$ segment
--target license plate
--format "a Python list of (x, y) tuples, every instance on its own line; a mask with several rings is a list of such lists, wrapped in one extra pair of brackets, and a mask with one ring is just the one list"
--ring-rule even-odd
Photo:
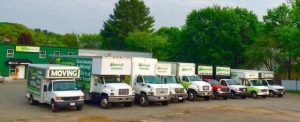
[(161, 100), (165, 99), (163, 98), (165, 97), (160, 97)]
[(184, 98), (180, 97), (177, 99), (181, 100)]
[(75, 106), (75, 103), (70, 103), (70, 106)]

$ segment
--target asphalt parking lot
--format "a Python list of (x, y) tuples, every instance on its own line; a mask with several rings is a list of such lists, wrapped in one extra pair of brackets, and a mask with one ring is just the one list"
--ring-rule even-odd
[(76, 121), (80, 122), (93, 121), (164, 121), (177, 122), (186, 121), (190, 122), (207, 121), (256, 121), (258, 122), (263, 121), (282, 122), (289, 121), (300, 122), (300, 94), (287, 94), (282, 98), (256, 98), (258, 99), (248, 98), (244, 100), (240, 99), (216, 100), (206, 101), (200, 100), (192, 102), (187, 101), (183, 103), (172, 103), (167, 106), (164, 106), (159, 104), (151, 105), (148, 107), (143, 107), (136, 105), (128, 108), (120, 105), (115, 105), (109, 109), (102, 109), (96, 105), (90, 104), (85, 105), (82, 111), (78, 111), (70, 109), (64, 109), (60, 110), (56, 113), (52, 113), (47, 105), (38, 105), (32, 106), (28, 104), (24, 96), (25, 92), (25, 82), (10, 83), (12, 84), (4, 83), (6, 84), (0, 83), (0, 121), (16, 121), (20, 122), (35, 121), (49, 121), (53, 122), (58, 121)]

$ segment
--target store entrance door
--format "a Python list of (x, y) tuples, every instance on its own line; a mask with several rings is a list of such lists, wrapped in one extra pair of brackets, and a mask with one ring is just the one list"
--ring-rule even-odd
[(25, 77), (25, 65), (18, 65), (17, 71), (18, 77), (18, 79), (24, 79)]

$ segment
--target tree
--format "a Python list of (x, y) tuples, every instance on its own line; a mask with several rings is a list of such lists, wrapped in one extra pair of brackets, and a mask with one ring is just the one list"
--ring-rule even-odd
[(77, 39), (77, 35), (73, 33), (68, 33), (64, 35), (63, 38), (63, 44), (68, 47), (78, 48), (79, 47), (79, 43)]
[(143, 1), (137, 0), (120, 0), (115, 4), (115, 8), (113, 14), (111, 14), (109, 19), (104, 23), (103, 28), (101, 31), (101, 34), (103, 38), (103, 43), (102, 48), (111, 49), (126, 49), (126, 45), (124, 41), (125, 39), (128, 35), (128, 33), (136, 31), (151, 32), (153, 31), (152, 27), (153, 27), (154, 20), (152, 16), (148, 15), (150, 14), (150, 10), (145, 5)]
[(100, 35), (98, 34), (81, 34), (79, 37), (80, 46), (84, 48), (92, 48), (99, 49), (101, 47), (102, 39)]
[(139, 32), (133, 32), (129, 33), (129, 35), (125, 40), (126, 44), (128, 45), (128, 49), (130, 50), (137, 51), (143, 51), (152, 52), (154, 57), (159, 59), (160, 60), (164, 60), (166, 56), (165, 51), (164, 53), (163, 48), (165, 45), (166, 40), (167, 42), (167, 38), (152, 33), (146, 32), (141, 32), (137, 31)]
[(19, 37), (18, 38), (18, 44), (30, 45), (34, 45), (32, 38), (32, 35), (28, 33), (21, 33)]
[(245, 58), (244, 53), (253, 43), (258, 33), (257, 29), (258, 21), (257, 16), (250, 11), (240, 8), (229, 8), (227, 7), (223, 8), (216, 6), (198, 10), (193, 10), (187, 17), (186, 24), (183, 28), (183, 40), (181, 44), (182, 48), (180, 50), (181, 53), (179, 55), (183, 61), (194, 62), (199, 64), (214, 65), (223, 65), (230, 66), (236, 68), (240, 66), (245, 62)]

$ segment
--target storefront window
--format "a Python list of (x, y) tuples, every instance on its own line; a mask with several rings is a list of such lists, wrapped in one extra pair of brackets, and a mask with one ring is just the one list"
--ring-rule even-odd
[(14, 57), (14, 49), (8, 49), (7, 52), (7, 57)]
[(16, 74), (16, 65), (10, 65), (10, 69), (9, 73), (12, 74)]
[(39, 54), (39, 58), (45, 58), (46, 56), (46, 51), (41, 50)]
[(68, 55), (74, 55), (74, 53), (72, 52), (68, 52)]
[(60, 55), (60, 51), (54, 51), (54, 55)]

